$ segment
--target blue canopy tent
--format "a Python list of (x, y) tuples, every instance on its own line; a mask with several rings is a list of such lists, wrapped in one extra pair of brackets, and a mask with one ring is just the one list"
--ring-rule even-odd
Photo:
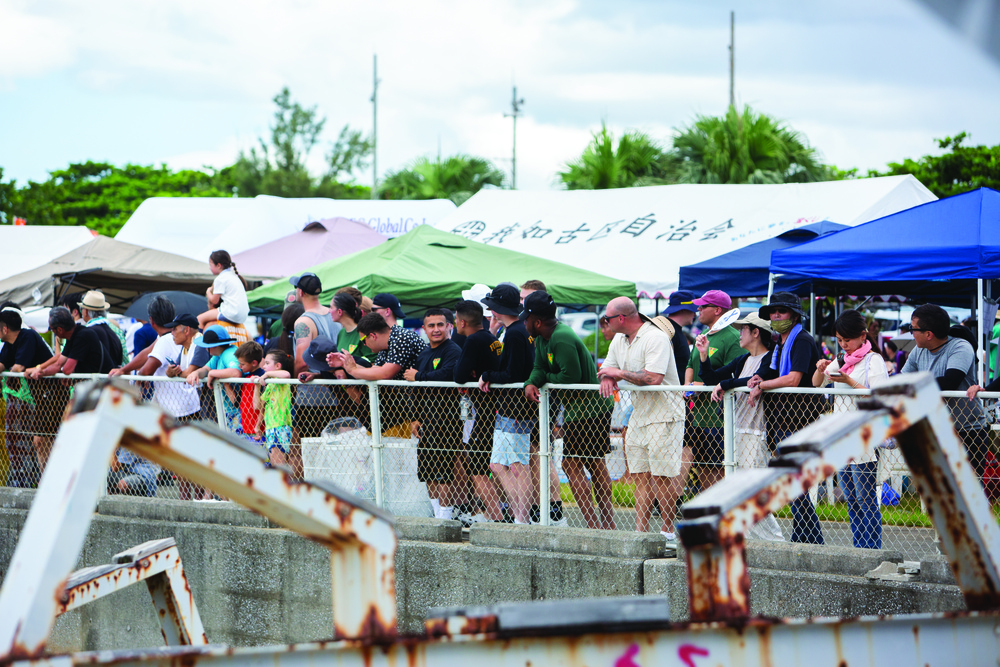
[[(699, 294), (712, 289), (722, 290), (733, 297), (761, 296), (768, 293), (769, 281), (769, 269), (772, 251), (793, 247), (821, 236), (849, 228), (848, 226), (828, 221), (821, 221), (787, 231), (773, 238), (758, 242), (693, 265), (681, 267), (679, 271), (679, 289), (689, 290)], [(775, 285), (775, 290), (789, 291), (808, 296), (811, 290), (812, 278), (788, 275), (780, 278)]]
[[(1000, 193), (988, 187), (927, 203), (786, 249), (773, 251), (769, 271), (774, 274), (794, 274), (810, 278), (818, 285), (836, 285), (841, 293), (868, 294), (891, 292), (925, 297), (929, 300), (948, 295), (968, 298), (974, 288), (977, 293), (977, 310), (983, 306), (983, 282), (1000, 278)], [(979, 340), (983, 341), (983, 321), (979, 317)]]

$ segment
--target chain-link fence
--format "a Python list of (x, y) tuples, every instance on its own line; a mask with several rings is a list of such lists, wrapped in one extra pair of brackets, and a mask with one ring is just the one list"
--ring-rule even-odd
[[(538, 402), (528, 399), (520, 386), (493, 386), (488, 394), (471, 385), (430, 382), (299, 381), (235, 379), (190, 385), (178, 378), (127, 376), (146, 401), (155, 403), (180, 421), (207, 420), (257, 444), (272, 464), (289, 466), (294, 476), (330, 481), (399, 515), (456, 518), (466, 523), (499, 521), (672, 533), (679, 505), (736, 469), (766, 467), (777, 443), (825, 413), (850, 411), (869, 392), (844, 389), (784, 389), (767, 392), (755, 403), (745, 388), (713, 396), (709, 387), (623, 387), (612, 396), (601, 397), (596, 386), (568, 385), (542, 387)], [(895, 549), (913, 557), (936, 552), (936, 537), (899, 451), (889, 440), (868, 460), (855, 461), (802, 499), (755, 526), (751, 538)], [(0, 458), (0, 484), (27, 489), (36, 486), (75, 384), (86, 377), (30, 379), (5, 372), (0, 428), (5, 442)], [(944, 392), (956, 426), (991, 502), (1000, 501), (995, 393), (971, 401), (962, 392)], [(218, 500), (217, 496), (124, 450), (118, 450), (108, 469), (108, 493), (189, 500)]]

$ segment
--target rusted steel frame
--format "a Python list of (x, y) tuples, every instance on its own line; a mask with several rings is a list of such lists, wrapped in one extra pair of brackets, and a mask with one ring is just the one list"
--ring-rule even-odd
[(965, 447), (954, 428), (948, 408), (942, 401), (925, 419), (895, 437), (912, 475), (912, 480), (926, 506), (926, 511), (939, 536), (941, 551), (948, 559), (969, 610), (1000, 609), (1000, 570), (997, 559), (1000, 549), (1000, 530), (980, 481), (968, 458)]
[[(92, 519), (93, 510), (105, 484), (109, 463), (125, 428), (121, 421), (102, 418), (101, 414), (92, 411), (70, 415), (57, 434), (53, 449), (0, 590), (0, 661), (41, 657), (53, 625), (66, 580), (76, 564)], [(119, 390), (102, 397), (102, 401), (135, 404), (132, 400), (123, 400), (123, 393)], [(76, 406), (91, 395), (80, 385), (76, 386)]]
[(57, 607), (57, 614), (64, 613), (134, 584), (145, 581), (161, 624), (161, 632), (167, 645), (202, 645), (208, 643), (174, 539), (166, 538), (145, 543), (114, 556), (112, 564), (81, 569), (71, 575)]
[[(995, 667), (1000, 645), (996, 631), (1000, 617), (990, 612), (840, 620), (831, 619), (774, 621), (756, 620), (739, 624), (674, 624), (657, 631), (514, 637), (498, 637), (490, 633), (432, 639), (404, 638), (382, 646), (355, 641), (304, 644), (278, 647), (231, 648), (218, 646), (175, 648), (144, 651), (108, 651), (73, 654), (72, 665), (79, 667), (105, 665), (120, 667), (310, 667), (321, 665), (381, 667), (452, 665), (483, 667), (523, 665), (618, 666), (682, 665), (704, 667), (711, 665), (841, 667), (875, 667), (896, 666)], [(40, 667), (39, 663), (23, 662), (13, 667)]]
[[(781, 443), (769, 470), (739, 471), (683, 506), (684, 522), (679, 523), (680, 537), (686, 548), (692, 619), (698, 620), (733, 619), (749, 617), (749, 578), (746, 571), (744, 537), (751, 527), (769, 513), (776, 511), (849, 463), (869, 455), (887, 438), (903, 436), (917, 469), (912, 466), (923, 500), (936, 505), (936, 528), (950, 532), (955, 544), (941, 544), (955, 568), (961, 586), (975, 609), (1000, 608), (1000, 575), (992, 554), (1000, 554), (1000, 531), (955, 431), (934, 379), (928, 374), (901, 376), (874, 391), (872, 401), (858, 412), (826, 416)], [(929, 476), (934, 480), (931, 486), (918, 480)]]

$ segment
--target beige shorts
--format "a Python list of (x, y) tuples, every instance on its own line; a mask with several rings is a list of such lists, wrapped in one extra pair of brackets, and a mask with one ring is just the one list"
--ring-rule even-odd
[(684, 421), (659, 422), (641, 426), (629, 426), (626, 436), (625, 450), (630, 473), (643, 473), (648, 472), (655, 476), (672, 477), (679, 475), (681, 470), (684, 427)]

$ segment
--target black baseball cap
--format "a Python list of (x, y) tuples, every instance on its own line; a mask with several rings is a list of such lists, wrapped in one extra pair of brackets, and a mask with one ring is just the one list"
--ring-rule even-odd
[[(313, 339), (303, 357), (309, 371), (315, 373), (321, 373), (336, 370), (328, 364), (326, 359), (328, 354), (337, 351), (335, 341), (324, 335), (320, 335)], [(357, 355), (352, 355), (356, 363), (360, 366), (369, 368), (373, 365), (366, 359)]]
[(297, 276), (293, 276), (288, 279), (289, 283), (294, 287), (301, 289), (303, 293), (315, 296), (320, 294), (322, 290), (321, 279), (314, 273), (308, 272)]
[(498, 313), (512, 316), (519, 317), (521, 313), (520, 292), (515, 286), (508, 284), (502, 284), (497, 286), (485, 297), (480, 301), (484, 304), (491, 310)]
[(194, 315), (187, 313), (182, 313), (184, 314), (177, 315), (173, 321), (165, 325), (165, 329), (171, 329), (178, 325), (188, 326), (197, 330), (199, 327), (199, 323), (197, 319)]
[(537, 290), (526, 296), (524, 302), (523, 309), (520, 315), (520, 319), (526, 319), (530, 314), (545, 319), (549, 319), (555, 317), (556, 313), (556, 304), (550, 295), (546, 292), (542, 290)]
[(393, 294), (387, 293), (379, 293), (372, 299), (373, 305), (377, 308), (389, 308), (397, 319), (405, 319), (405, 314), (398, 299)]

